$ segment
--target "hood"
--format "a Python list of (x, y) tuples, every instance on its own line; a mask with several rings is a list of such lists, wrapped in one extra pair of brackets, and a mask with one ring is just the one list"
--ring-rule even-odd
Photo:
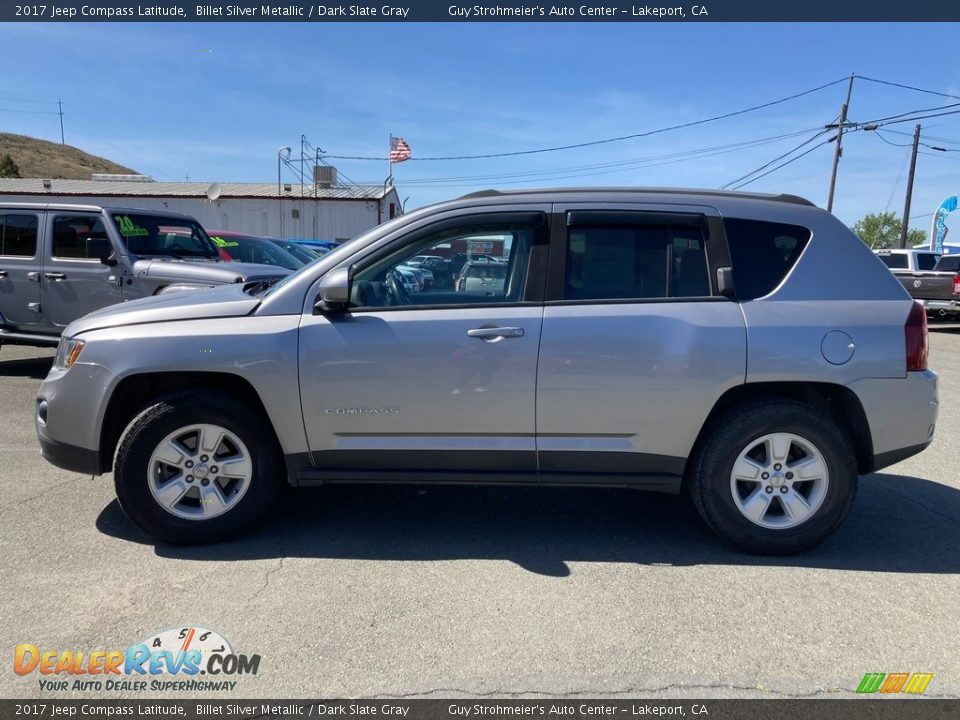
[(63, 332), (64, 337), (71, 337), (82, 333), (104, 328), (155, 322), (246, 316), (260, 304), (260, 299), (246, 294), (243, 290), (243, 284), (234, 283), (228, 285), (207, 289), (169, 293), (115, 304), (89, 314), (71, 323)]
[(136, 276), (176, 282), (208, 282), (212, 284), (237, 283), (282, 277), (291, 274), (291, 270), (277, 266), (251, 263), (195, 260), (181, 260), (170, 258), (141, 258), (134, 261), (132, 271)]

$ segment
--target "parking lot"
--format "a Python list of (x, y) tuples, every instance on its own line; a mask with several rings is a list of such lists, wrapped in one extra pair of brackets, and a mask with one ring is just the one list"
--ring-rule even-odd
[[(852, 695), (865, 672), (933, 672), (927, 696), (960, 696), (960, 478), (960, 325), (938, 325), (931, 328), (931, 366), (941, 374), (938, 438), (926, 452), (863, 480), (850, 518), (824, 545), (801, 556), (776, 559), (747, 556), (728, 549), (708, 531), (685, 499), (618, 490), (507, 488), (334, 487), (289, 492), (258, 530), (235, 542), (196, 549), (155, 544), (128, 521), (115, 500), (111, 476), (93, 479), (53, 468), (40, 458), (32, 421), (34, 395), (51, 362), (52, 351), (4, 346), (0, 352), (0, 560), (5, 581), (0, 587), (0, 642), (9, 663), (15, 645), (26, 642), (57, 650), (121, 649), (167, 628), (196, 625), (218, 630), (237, 651), (262, 656), (259, 674), (241, 679), (234, 697), (474, 696), (793, 697)], [(2, 697), (42, 697), (36, 674), (19, 678), (8, 665), (0, 674)], [(126, 693), (93, 692), (79, 697), (118, 696)]]

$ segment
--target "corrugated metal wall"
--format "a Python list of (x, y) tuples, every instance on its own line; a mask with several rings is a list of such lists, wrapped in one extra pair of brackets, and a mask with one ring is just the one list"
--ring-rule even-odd
[[(84, 204), (165, 210), (187, 214), (194, 217), (206, 228), (288, 238), (332, 240), (353, 238), (378, 224), (378, 202), (374, 200), (317, 200), (297, 197), (281, 199), (227, 198), (212, 202), (196, 198), (149, 198), (145, 197), (61, 196), (46, 194), (42, 195), (0, 195), (0, 202), (31, 202)], [(394, 192), (384, 198), (381, 223), (389, 219), (389, 204), (397, 200)]]

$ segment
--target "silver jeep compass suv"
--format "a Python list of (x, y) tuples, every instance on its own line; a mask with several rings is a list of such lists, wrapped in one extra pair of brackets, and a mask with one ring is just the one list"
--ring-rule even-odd
[[(416, 211), (370, 231), (279, 282), (258, 282), (127, 302), (86, 316), (68, 326), (37, 400), (36, 424), (44, 456), (58, 466), (89, 474), (113, 472), (118, 498), (131, 520), (158, 538), (179, 544), (218, 541), (243, 531), (270, 506), (285, 481), (297, 486), (349, 482), (478, 483), (622, 486), (673, 493), (688, 491), (703, 518), (722, 538), (747, 551), (784, 555), (816, 545), (840, 525), (853, 501), (858, 477), (919, 452), (931, 442), (937, 413), (936, 374), (927, 369), (926, 315), (876, 256), (835, 217), (796, 196), (625, 188), (478, 193)], [(435, 286), (412, 294), (394, 270), (413, 258), (494, 258), (505, 265), (504, 280), (493, 290)]]

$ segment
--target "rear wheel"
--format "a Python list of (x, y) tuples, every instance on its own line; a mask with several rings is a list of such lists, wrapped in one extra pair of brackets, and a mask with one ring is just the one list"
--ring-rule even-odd
[(260, 413), (232, 398), (210, 392), (177, 393), (158, 400), (136, 417), (128, 428), (118, 450), (114, 473), (117, 496), (126, 514), (140, 527), (153, 536), (171, 543), (190, 544), (217, 542), (238, 535), (261, 517), (279, 493), (283, 476), (282, 456), (270, 426)]
[(759, 554), (785, 555), (805, 550), (821, 542), (839, 526), (852, 506), (857, 482), (855, 455), (846, 434), (833, 418), (822, 414), (802, 403), (788, 400), (754, 402), (741, 407), (715, 424), (691, 461), (690, 490), (696, 507), (709, 526), (720, 536), (740, 549)]

